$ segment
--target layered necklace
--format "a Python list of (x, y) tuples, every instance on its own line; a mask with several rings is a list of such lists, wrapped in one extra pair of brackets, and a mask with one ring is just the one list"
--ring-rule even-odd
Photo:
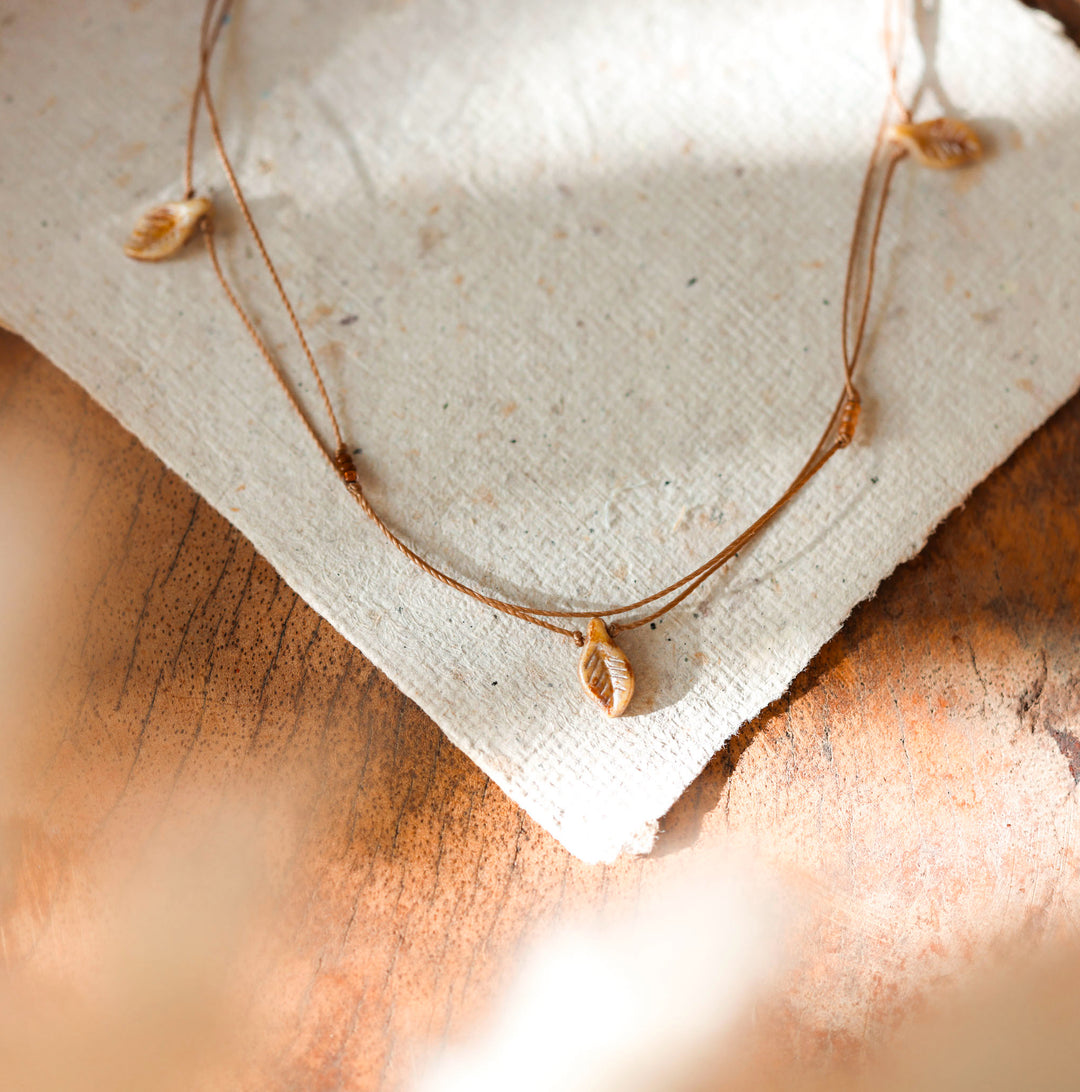
[[(479, 604), (555, 634), (579, 648), (578, 673), (584, 693), (608, 716), (619, 716), (629, 707), (634, 692), (634, 674), (629, 660), (614, 640), (620, 633), (653, 623), (686, 599), (756, 537), (837, 453), (852, 444), (862, 403), (853, 379), (862, 353), (873, 286), (876, 251), (895, 169), (904, 158), (912, 158), (927, 167), (945, 169), (971, 164), (982, 156), (978, 135), (963, 121), (942, 117), (916, 123), (898, 91), (898, 70), (907, 15), (901, 0), (886, 3), (884, 39), (889, 79), (888, 97), (862, 182), (848, 254), (841, 319), (841, 373), (836, 402), (818, 441), (800, 470), (769, 507), (718, 552), (672, 583), (632, 602), (587, 610), (518, 602), (483, 591), (431, 563), (372, 508), (304, 330), (258, 229), (224, 143), (209, 76), (210, 63), (234, 0), (206, 0), (199, 34), (197, 78), (190, 105), (181, 200), (159, 204), (142, 214), (124, 250), (132, 258), (152, 262), (169, 257), (200, 229), (219, 287), (318, 449), (364, 515), (404, 557), (428, 575)], [(203, 114), (230, 189), (313, 377), (331, 439), (327, 441), (294, 391), (283, 368), (223, 272), (216, 247), (212, 201), (193, 185), (196, 132)]]

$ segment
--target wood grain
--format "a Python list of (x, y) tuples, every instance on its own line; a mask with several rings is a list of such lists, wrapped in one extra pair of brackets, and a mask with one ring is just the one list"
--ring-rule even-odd
[(67, 1057), (106, 1074), (169, 1062), (182, 1087), (396, 1089), (406, 1086), (429, 1049), (474, 1031), (512, 975), (522, 943), (551, 924), (620, 896), (660, 885), (686, 860), (719, 845), (745, 846), (815, 898), (779, 999), (762, 1014), (775, 1055), (812, 1063), (858, 1055), (887, 1036), (935, 987), (1004, 946), (1074, 934), (1080, 882), (1075, 833), (1080, 741), (1080, 401), (1069, 403), (945, 523), (919, 558), (894, 574), (798, 679), (788, 695), (741, 731), (670, 812), (654, 855), (599, 868), (577, 863), (487, 780), (387, 679), (295, 597), (247, 542), (55, 368), (14, 337), (0, 334), (0, 501), (4, 515), (0, 701), (5, 756), (0, 767), (0, 1002), (0, 1069), (32, 1087)]

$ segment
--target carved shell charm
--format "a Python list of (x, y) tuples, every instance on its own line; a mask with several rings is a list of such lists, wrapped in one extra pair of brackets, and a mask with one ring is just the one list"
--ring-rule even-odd
[(141, 216), (124, 248), (125, 254), (130, 258), (146, 261), (157, 261), (167, 258), (180, 249), (190, 237), (202, 219), (210, 214), (212, 206), (208, 198), (191, 198), (183, 201), (163, 203), (148, 210)]
[(589, 621), (586, 643), (582, 651), (579, 666), (579, 676), (586, 693), (611, 717), (619, 716), (625, 711), (632, 697), (634, 686), (633, 670), (626, 656), (611, 640), (603, 621), (595, 618)]
[(949, 117), (942, 117), (920, 123), (898, 124), (889, 129), (889, 138), (906, 149), (924, 166), (940, 169), (949, 169), (977, 162), (982, 157), (983, 149), (978, 136), (972, 128), (963, 122)]

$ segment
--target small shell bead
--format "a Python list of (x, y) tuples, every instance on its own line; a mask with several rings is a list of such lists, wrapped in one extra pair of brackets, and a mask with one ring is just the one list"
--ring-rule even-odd
[(211, 213), (212, 205), (208, 198), (194, 197), (182, 201), (165, 203), (155, 206), (143, 213), (133, 230), (124, 248), (127, 257), (142, 261), (157, 261), (165, 259), (178, 251), (189, 239), (201, 221)]

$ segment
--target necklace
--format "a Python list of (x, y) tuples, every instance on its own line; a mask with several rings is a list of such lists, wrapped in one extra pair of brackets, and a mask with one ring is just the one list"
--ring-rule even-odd
[[(834, 409), (808, 459), (776, 501), (722, 549), (673, 583), (636, 601), (596, 610), (563, 609), (515, 602), (486, 593), (432, 564), (384, 521), (370, 503), (308, 341), (252, 215), (224, 143), (209, 78), (210, 63), (234, 0), (206, 0), (199, 34), (198, 75), (190, 106), (185, 156), (183, 200), (160, 204), (142, 214), (124, 250), (132, 258), (153, 262), (173, 254), (200, 228), (211, 264), (221, 290), (315, 444), (361, 510), (395, 549), (428, 575), (485, 606), (567, 638), (580, 649), (578, 673), (583, 690), (607, 716), (620, 716), (631, 702), (635, 679), (629, 660), (613, 639), (621, 632), (653, 623), (686, 599), (759, 534), (836, 453), (852, 444), (862, 404), (853, 380), (862, 352), (873, 286), (876, 251), (894, 172), (902, 159), (910, 157), (931, 168), (951, 168), (975, 162), (983, 154), (978, 137), (966, 123), (947, 117), (916, 123), (898, 91), (898, 73), (906, 12), (903, 0), (886, 0), (884, 40), (889, 74), (889, 94), (863, 179), (849, 250), (841, 316), (842, 384)], [(324, 440), (222, 270), (215, 241), (212, 200), (197, 194), (193, 184), (195, 136), (204, 111), (216, 152), (230, 189), (313, 376), (333, 442)]]

